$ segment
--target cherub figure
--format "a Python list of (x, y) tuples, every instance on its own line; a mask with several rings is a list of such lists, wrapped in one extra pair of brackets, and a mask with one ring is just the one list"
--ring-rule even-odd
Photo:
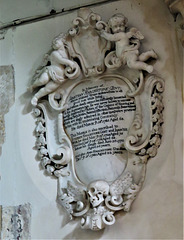
[(127, 64), (129, 68), (140, 70), (144, 70), (150, 73), (153, 71), (153, 66), (146, 64), (145, 61), (149, 59), (151, 57), (156, 59), (157, 57), (156, 53), (152, 50), (150, 50), (139, 55), (140, 40), (144, 39), (144, 36), (135, 28), (131, 28), (130, 31), (126, 32), (126, 28), (128, 20), (126, 17), (121, 14), (114, 14), (110, 19), (108, 23), (108, 24), (112, 31), (112, 34), (104, 31), (101, 32), (101, 36), (105, 38), (107, 40), (115, 42), (115, 49), (116, 55), (120, 60), (123, 64)]
[(39, 74), (36, 74), (35, 78), (35, 82), (33, 84), (29, 89), (31, 92), (36, 88), (45, 85), (45, 86), (38, 91), (34, 96), (31, 101), (32, 105), (36, 107), (38, 100), (44, 96), (45, 96), (54, 91), (66, 80), (64, 72), (65, 68), (64, 65), (69, 66), (72, 70), (76, 69), (77, 65), (74, 61), (69, 60), (68, 54), (65, 48), (64, 43), (64, 34), (61, 34), (53, 40), (52, 46), (54, 50), (51, 53), (48, 58), (48, 61), (50, 61), (50, 66), (47, 66), (43, 67), (43, 68)]

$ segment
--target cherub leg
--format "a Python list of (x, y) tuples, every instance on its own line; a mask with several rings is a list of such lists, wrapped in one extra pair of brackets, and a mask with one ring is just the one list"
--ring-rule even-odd
[(33, 84), (29, 89), (31, 92), (36, 88), (44, 85), (48, 83), (50, 79), (50, 77), (48, 73), (49, 72), (44, 72), (40, 75), (41, 76), (37, 78)]
[(37, 105), (38, 100), (44, 96), (45, 96), (54, 91), (58, 88), (60, 84), (52, 81), (48, 82), (45, 86), (46, 87), (41, 88), (34, 96), (31, 101), (32, 105), (35, 106)]
[(143, 61), (143, 62), (148, 60), (148, 59), (152, 57), (152, 58), (157, 59), (157, 55), (154, 50), (150, 50), (148, 51), (143, 53), (139, 55), (138, 59), (140, 60), (138, 61)]
[(138, 56), (136, 55), (132, 55), (128, 56), (128, 58), (127, 63), (128, 67), (139, 70), (144, 70), (148, 72), (149, 73), (151, 73), (153, 70), (153, 66), (147, 64), (141, 61), (136, 61), (138, 60)]

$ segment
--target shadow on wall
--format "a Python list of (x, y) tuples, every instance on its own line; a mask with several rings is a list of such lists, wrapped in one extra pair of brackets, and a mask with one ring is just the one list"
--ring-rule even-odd
[(74, 239), (72, 240), (79, 239), (89, 239), (89, 235), (90, 237), (90, 239), (99, 239), (103, 236), (104, 232), (104, 230), (97, 231), (87, 230), (86, 229), (84, 230), (82, 229), (77, 225), (75, 229), (72, 231), (74, 232), (72, 232), (63, 238), (64, 239)]
[(21, 95), (19, 99), (22, 106), (23, 104), (24, 106), (22, 112), (23, 115), (25, 115), (31, 112), (32, 112), (33, 106), (32, 108), (31, 102), (32, 94), (30, 92), (26, 91), (25, 93)]

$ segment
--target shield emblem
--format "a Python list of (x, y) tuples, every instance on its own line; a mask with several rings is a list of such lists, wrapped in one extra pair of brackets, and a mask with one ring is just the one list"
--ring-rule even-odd
[(83, 72), (86, 77), (95, 76), (104, 72), (105, 68), (104, 62), (104, 58), (106, 51), (110, 49), (111, 43), (105, 39), (100, 36), (100, 31), (103, 27), (108, 31), (108, 27), (106, 23), (102, 21), (100, 16), (91, 12), (89, 9), (81, 9), (78, 13), (78, 17), (73, 21), (75, 27), (69, 31), (70, 35), (68, 36), (66, 45), (70, 54), (73, 58), (78, 58), (80, 62)]

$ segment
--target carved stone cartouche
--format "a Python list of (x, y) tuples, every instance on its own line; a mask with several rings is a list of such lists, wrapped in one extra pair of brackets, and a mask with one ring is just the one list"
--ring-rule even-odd
[[(128, 20), (123, 14), (117, 14), (111, 17), (108, 23), (102, 21), (99, 15), (86, 8), (78, 10), (78, 16), (73, 22), (73, 27), (65, 34), (61, 34), (54, 39), (51, 52), (45, 65), (38, 70), (34, 78), (35, 81), (29, 90), (38, 89), (32, 99), (33, 111), (36, 118), (36, 125), (35, 134), (37, 139), (36, 143), (42, 166), (48, 174), (58, 178), (58, 187), (57, 200), (67, 211), (71, 218), (81, 218), (81, 227), (85, 229), (98, 230), (102, 229), (107, 225), (115, 224), (115, 212), (120, 211), (128, 212), (143, 184), (145, 178), (147, 161), (157, 154), (157, 150), (161, 143), (163, 119), (163, 112), (162, 93), (164, 89), (164, 81), (155, 74), (149, 74), (155, 70), (152, 65), (145, 62), (150, 58), (157, 58), (155, 51), (151, 50), (141, 53), (140, 49), (141, 41), (144, 37), (136, 28), (128, 28)], [(67, 109), (72, 108), (70, 95), (80, 84), (88, 87), (91, 82), (102, 83), (101, 86), (91, 87), (93, 92), (111, 81), (119, 81), (122, 85), (119, 89), (118, 97), (123, 99), (124, 105), (120, 111), (127, 112), (131, 110), (133, 114), (133, 120), (129, 124), (128, 130), (122, 130), (122, 136), (121, 151), (126, 153), (127, 159), (125, 166), (120, 175), (115, 180), (103, 179), (96, 179), (88, 184), (81, 181), (80, 176), (76, 171), (76, 149), (78, 145), (74, 146), (65, 126), (64, 113), (71, 119), (71, 129), (73, 129), (73, 135), (78, 133), (76, 129), (79, 125), (72, 126), (72, 117)], [(109, 117), (110, 126), (115, 126), (113, 122), (118, 120)], [(104, 125), (96, 122), (96, 127), (102, 130)], [(76, 100), (72, 105), (79, 104), (79, 112), (81, 102)], [(111, 86), (109, 91), (114, 94), (115, 87)], [(109, 133), (109, 139), (116, 141)], [(79, 157), (78, 162), (86, 160)], [(95, 116), (98, 120), (98, 109)], [(118, 151), (118, 156), (123, 157)], [(132, 109), (129, 107), (133, 102)], [(94, 165), (95, 170), (99, 167)], [(98, 95), (104, 96), (102, 92)], [(104, 157), (110, 159), (109, 155)], [(75, 100), (75, 95), (71, 98)], [(86, 129), (81, 125), (81, 129)]]

